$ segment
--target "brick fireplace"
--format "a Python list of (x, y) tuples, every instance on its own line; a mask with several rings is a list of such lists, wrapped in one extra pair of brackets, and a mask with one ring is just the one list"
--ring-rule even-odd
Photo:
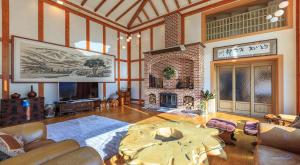
[[(145, 79), (144, 83), (145, 89), (145, 108), (158, 108), (162, 106), (169, 105), (165, 107), (178, 107), (178, 108), (190, 106), (193, 107), (198, 104), (200, 97), (200, 92), (203, 88), (204, 80), (204, 72), (203, 68), (204, 58), (204, 45), (201, 43), (195, 43), (183, 45), (180, 45), (181, 33), (181, 14), (176, 13), (165, 17), (165, 42), (166, 47), (165, 49), (149, 51), (150, 52), (144, 52), (145, 56)], [(166, 67), (170, 67), (176, 69), (176, 75), (170, 80), (165, 79), (163, 75), (163, 71)], [(172, 106), (161, 102), (167, 101), (166, 99), (165, 94), (171, 94), (177, 97), (170, 97), (172, 100)], [(176, 106), (173, 105), (176, 102)]]

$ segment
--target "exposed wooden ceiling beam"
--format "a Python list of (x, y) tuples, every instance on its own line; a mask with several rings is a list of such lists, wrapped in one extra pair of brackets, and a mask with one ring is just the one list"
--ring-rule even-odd
[(131, 19), (128, 24), (127, 27), (130, 28), (135, 20), (138, 16), (148, 1), (149, 0), (143, 0), (141, 4)]
[(178, 10), (180, 7), (178, 0), (174, 0), (177, 8)]
[(144, 14), (148, 21), (150, 19), (148, 15), (144, 9), (142, 9), (143, 14)]
[(87, 0), (83, 0), (81, 3), (81, 6), (84, 6), (86, 4)]
[(133, 4), (119, 16), (117, 17), (115, 21), (118, 21), (119, 20), (124, 16), (137, 5), (142, 1), (140, 0), (138, 0)]
[(140, 23), (142, 23), (142, 20), (139, 16), (137, 17)]
[(192, 3), (191, 0), (188, 0), (188, 3), (191, 4)]
[(159, 14), (155, 6), (152, 1), (153, 0), (149, 0), (149, 2), (157, 17), (158, 15), (159, 17)]
[(105, 16), (108, 17), (114, 10), (115, 12), (115, 9), (119, 7), (124, 1), (125, 0), (120, 0)]
[(107, 0), (102, 0), (96, 7), (94, 10), (94, 12), (97, 12), (100, 8), (106, 1)]
[(162, 1), (167, 12), (168, 14), (170, 12), (169, 8), (166, 2), (166, 0), (162, 0)]

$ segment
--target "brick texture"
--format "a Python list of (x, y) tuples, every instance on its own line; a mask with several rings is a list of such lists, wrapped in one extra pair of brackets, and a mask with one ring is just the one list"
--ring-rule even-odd
[(169, 15), (165, 17), (165, 37), (166, 35), (165, 41), (165, 45), (168, 49), (168, 47), (173, 47), (179, 45), (181, 40), (181, 14), (177, 13), (176, 13)]
[[(194, 106), (198, 105), (200, 100), (200, 92), (203, 88), (204, 82), (204, 56), (203, 47), (199, 43), (186, 45), (186, 51), (170, 52), (153, 55), (150, 53), (145, 53), (145, 66), (144, 70), (145, 70), (144, 74), (145, 78), (144, 84), (145, 88), (145, 107), (160, 107), (160, 102), (159, 93), (177, 93), (177, 99), (178, 107), (184, 106), (184, 96), (191, 96), (194, 100)], [(176, 79), (170, 80), (172, 85), (167, 87), (164, 84), (164, 88), (149, 88), (149, 74), (153, 74), (157, 76), (162, 76), (162, 71), (166, 66), (171, 66), (175, 68), (179, 72), (178, 77), (184, 77), (192, 74), (193, 79), (194, 89), (176, 89)], [(149, 95), (156, 95), (156, 104), (149, 104)], [(166, 81), (164, 78), (164, 82)]]

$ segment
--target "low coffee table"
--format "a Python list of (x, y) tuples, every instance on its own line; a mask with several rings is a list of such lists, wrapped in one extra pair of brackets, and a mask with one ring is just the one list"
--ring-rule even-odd
[(151, 124), (137, 124), (130, 127), (128, 133), (122, 140), (120, 144), (119, 151), (120, 155), (125, 159), (126, 163), (133, 164), (163, 164), (170, 165), (201, 164), (208, 164), (207, 155), (211, 155), (218, 156), (225, 159), (227, 158), (226, 154), (223, 148), (225, 144), (221, 139), (217, 137), (219, 130), (212, 128), (203, 128), (198, 125), (189, 122), (181, 121), (164, 121)]

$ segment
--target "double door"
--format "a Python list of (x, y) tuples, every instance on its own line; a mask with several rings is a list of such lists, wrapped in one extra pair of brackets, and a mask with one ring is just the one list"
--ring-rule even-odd
[(261, 116), (272, 112), (272, 108), (274, 108), (274, 88), (275, 70), (273, 62), (265, 62), (261, 63), (254, 63), (231, 65), (222, 65), (217, 67), (217, 103), (218, 111), (229, 112), (257, 116)]

